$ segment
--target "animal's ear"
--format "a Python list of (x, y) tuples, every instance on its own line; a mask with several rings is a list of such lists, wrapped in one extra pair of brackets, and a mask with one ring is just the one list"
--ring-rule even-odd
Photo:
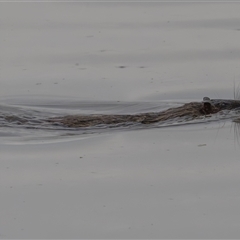
[(203, 97), (203, 100), (210, 100), (210, 98), (208, 97)]
[(203, 102), (210, 102), (211, 101), (209, 97), (204, 97), (203, 100)]

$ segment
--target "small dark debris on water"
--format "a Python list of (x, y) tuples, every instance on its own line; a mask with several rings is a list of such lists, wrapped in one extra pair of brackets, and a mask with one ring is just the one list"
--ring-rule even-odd
[(198, 147), (208, 146), (207, 145), (207, 144), (199, 144)]
[(127, 66), (119, 66), (117, 67), (122, 69), (124, 68), (127, 68)]

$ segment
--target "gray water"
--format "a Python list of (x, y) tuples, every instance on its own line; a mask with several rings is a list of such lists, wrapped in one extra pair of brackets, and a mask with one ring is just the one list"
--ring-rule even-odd
[[(104, 127), (85, 129), (66, 129), (62, 126), (50, 126), (43, 122), (45, 118), (70, 114), (121, 114), (159, 111), (191, 101), (201, 101), (203, 97), (232, 99), (234, 95), (234, 83), (238, 84), (240, 77), (240, 20), (239, 16), (240, 6), (238, 2), (185, 2), (181, 1), (163, 2), (69, 2), (6, 2), (0, 1), (0, 125), (0, 238), (49, 238), (147, 238), (240, 238), (239, 184), (240, 180), (239, 143), (239, 127), (232, 122), (239, 112), (226, 112), (191, 122), (168, 122), (162, 125), (140, 126), (131, 125), (112, 128)], [(27, 125), (17, 121), (7, 122), (1, 116), (12, 115), (27, 120)]]

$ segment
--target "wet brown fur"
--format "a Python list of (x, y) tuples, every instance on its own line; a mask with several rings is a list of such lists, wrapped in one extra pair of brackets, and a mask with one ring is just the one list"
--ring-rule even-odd
[[(187, 121), (192, 120), (198, 117), (213, 114), (225, 109), (229, 109), (230, 110), (235, 108), (240, 107), (240, 101), (234, 100), (225, 100), (213, 99), (211, 100), (207, 98), (207, 101), (199, 102), (190, 102), (178, 107), (170, 108), (166, 110), (159, 112), (142, 113), (138, 114), (106, 115), (102, 114), (82, 115), (70, 115), (59, 117), (54, 117), (46, 119), (40, 119), (37, 123), (49, 123), (53, 125), (60, 125), (73, 128), (90, 127), (100, 125), (114, 125), (128, 123), (133, 123), (150, 124), (158, 122), (163, 122), (167, 120), (175, 120)], [(8, 122), (20, 125), (24, 125), (30, 123), (32, 126), (36, 123), (36, 121), (32, 121), (28, 118), (11, 115), (7, 116), (0, 116), (0, 120), (3, 119)]]
[(68, 116), (52, 118), (47, 120), (48, 122), (57, 124), (61, 124), (68, 127), (78, 128), (81, 127), (89, 127), (98, 125), (103, 124), (118, 124), (122, 123), (133, 122), (145, 124), (149, 124), (157, 122), (165, 121), (170, 119), (174, 119), (183, 117), (187, 117), (189, 119), (193, 119), (200, 116), (218, 112), (219, 110), (210, 104), (206, 104), (201, 102), (191, 102), (179, 107), (171, 108), (161, 112), (150, 113), (146, 113), (131, 115), (68, 115)]

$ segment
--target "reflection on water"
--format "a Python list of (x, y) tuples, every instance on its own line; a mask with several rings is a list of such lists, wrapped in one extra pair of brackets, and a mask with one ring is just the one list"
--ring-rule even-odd
[(117, 114), (134, 114), (152, 112), (159, 112), (164, 110), (182, 105), (182, 103), (164, 102), (137, 102), (80, 102), (76, 100), (48, 100), (50, 99), (42, 100), (37, 99), (30, 101), (27, 99), (22, 99), (17, 101), (12, 99), (8, 99), (7, 103), (0, 105), (0, 127), (1, 140), (14, 141), (28, 141), (49, 140), (53, 141), (66, 140), (73, 137), (73, 136), (84, 137), (95, 135), (96, 136), (102, 133), (108, 133), (114, 131), (121, 131), (141, 129), (158, 128), (183, 125), (206, 123), (217, 121), (233, 120), (235, 122), (234, 127), (235, 136), (238, 138), (240, 131), (239, 119), (236, 117), (240, 116), (239, 111), (231, 111), (225, 110), (211, 116), (204, 116), (194, 119), (189, 119), (185, 117), (171, 119), (151, 124), (142, 124), (138, 122), (129, 122), (113, 124), (100, 124), (96, 126), (77, 128), (70, 128), (58, 123), (51, 123), (46, 120), (50, 118), (77, 114), (81, 115), (102, 114), (106, 114), (110, 115)]

